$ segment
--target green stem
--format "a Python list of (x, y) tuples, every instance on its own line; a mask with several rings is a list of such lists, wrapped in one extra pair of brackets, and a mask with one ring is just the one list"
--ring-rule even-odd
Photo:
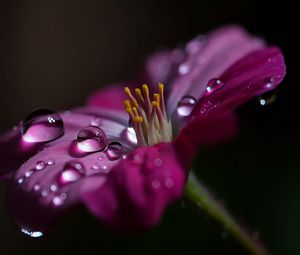
[(195, 174), (191, 173), (188, 180), (185, 192), (185, 197), (199, 207), (214, 219), (223, 225), (223, 227), (237, 239), (251, 255), (265, 255), (269, 254), (266, 250), (243, 229), (236, 221), (212, 196), (204, 185), (196, 179)]

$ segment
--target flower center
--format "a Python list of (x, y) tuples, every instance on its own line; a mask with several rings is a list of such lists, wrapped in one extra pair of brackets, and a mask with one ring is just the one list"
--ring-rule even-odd
[(123, 88), (125, 92), (128, 97), (128, 99), (124, 101), (125, 109), (128, 114), (133, 127), (136, 133), (138, 144), (140, 146), (153, 145), (160, 142), (168, 142), (172, 140), (172, 128), (171, 123), (166, 113), (166, 110), (164, 98), (164, 85), (159, 82), (158, 87), (159, 93), (154, 93), (152, 102), (149, 96), (149, 89), (146, 84), (142, 85), (142, 89), (138, 88), (135, 88), (135, 97), (131, 92), (131, 90), (127, 87)]

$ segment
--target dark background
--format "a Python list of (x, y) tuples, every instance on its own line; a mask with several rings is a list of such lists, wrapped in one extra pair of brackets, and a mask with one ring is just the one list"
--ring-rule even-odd
[[(160, 46), (172, 47), (193, 37), (227, 23), (238, 23), (245, 26), (250, 32), (265, 37), (268, 42), (280, 46), (286, 56), (287, 76), (275, 93), (278, 99), (269, 106), (261, 107), (255, 98), (239, 110), (241, 121), (241, 130), (239, 138), (226, 145), (199, 155), (195, 167), (200, 177), (216, 194), (242, 223), (262, 238), (273, 254), (300, 255), (300, 213), (299, 120), (299, 86), (297, 56), (297, 15), (292, 11), (297, 9), (287, 1), (278, 3), (259, 0), (201, 1), (131, 1), (127, 0), (101, 1), (54, 1), (1, 1), (0, 96), (0, 132), (4, 131), (15, 124), (33, 109), (40, 106), (55, 109), (66, 109), (83, 104), (88, 94), (99, 87), (108, 83), (133, 77), (147, 55)], [(0, 254), (58, 254), (68, 252), (82, 254), (207, 254), (246, 254), (239, 244), (219, 226), (201, 212), (187, 204), (179, 202), (168, 210), (161, 225), (148, 233), (138, 236), (126, 236), (104, 229), (101, 224), (82, 209), (62, 221), (43, 239), (33, 240), (22, 235), (11, 223), (4, 207), (5, 187), (0, 183)]]

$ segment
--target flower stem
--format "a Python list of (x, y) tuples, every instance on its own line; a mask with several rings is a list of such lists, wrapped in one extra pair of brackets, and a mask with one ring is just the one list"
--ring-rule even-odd
[(199, 207), (215, 220), (222, 224), (225, 229), (235, 237), (248, 252), (252, 255), (265, 255), (269, 254), (257, 241), (252, 238), (250, 234), (245, 231), (237, 222), (216, 200), (209, 192), (205, 186), (198, 180), (196, 179), (195, 175), (191, 172), (189, 176), (185, 192), (185, 197)]

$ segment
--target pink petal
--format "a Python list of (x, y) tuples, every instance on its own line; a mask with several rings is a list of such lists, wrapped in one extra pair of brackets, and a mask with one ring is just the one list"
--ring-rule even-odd
[(43, 150), (31, 158), (19, 168), (9, 186), (7, 202), (8, 209), (11, 216), (21, 230), (26, 233), (44, 232), (66, 213), (79, 204), (81, 194), (93, 190), (97, 189), (103, 185), (107, 178), (109, 171), (117, 164), (120, 159), (112, 161), (108, 158), (104, 152), (94, 153), (81, 158), (73, 158), (69, 153), (72, 143), (70, 142), (60, 142)]
[(46, 146), (50, 146), (65, 141), (71, 141), (77, 138), (78, 132), (83, 128), (90, 125), (98, 126), (103, 129), (109, 139), (124, 144), (125, 147), (131, 148), (135, 147), (134, 143), (126, 138), (127, 133), (128, 117), (124, 112), (122, 112), (100, 108), (85, 107), (83, 108), (79, 108), (72, 111), (62, 112), (60, 115), (64, 123), (64, 135), (53, 141), (34, 143), (24, 141), (20, 132), (20, 127), (12, 129), (7, 132), (0, 137), (0, 175), (1, 179), (8, 179), (4, 177), (9, 176), (23, 163), (38, 152), (40, 150)]
[(219, 79), (225, 84), (221, 88), (203, 97), (195, 107), (190, 117), (190, 121), (196, 118), (202, 118), (215, 113), (225, 112), (231, 110), (250, 99), (263, 93), (272, 90), (281, 82), (285, 75), (285, 69), (284, 58), (280, 50), (280, 49), (273, 47), (251, 53), (236, 63), (225, 72)]
[(208, 35), (206, 42), (202, 39), (195, 39), (189, 42), (186, 47), (186, 56), (179, 66), (177, 76), (173, 76), (173, 78), (169, 84), (166, 84), (171, 88), (167, 105), (168, 111), (171, 115), (175, 110), (180, 99), (185, 96), (192, 96), (198, 99), (203, 95), (206, 90), (206, 85), (210, 79), (218, 77), (236, 61), (252, 51), (260, 49), (264, 47), (264, 43), (261, 39), (248, 35), (242, 27), (234, 26), (228, 26), (220, 29)]
[(182, 195), (187, 175), (186, 166), (180, 162), (174, 149), (171, 143), (164, 143), (149, 147), (145, 147), (137, 149), (111, 171), (111, 175), (103, 186), (96, 190), (83, 194), (83, 200), (91, 212), (101, 219), (107, 224), (124, 231), (129, 230), (140, 230), (155, 225), (159, 222), (166, 207), (177, 199)]
[(124, 87), (129, 85), (127, 84), (129, 83), (120, 84), (113, 84), (109, 86), (100, 89), (89, 96), (87, 100), (87, 105), (101, 107), (115, 110), (124, 111), (124, 103), (123, 103), (127, 98), (126, 94), (124, 92)]
[(232, 112), (226, 112), (226, 113), (216, 116), (217, 115), (209, 116), (206, 118), (196, 118), (181, 129), (174, 143), (182, 158), (182, 160), (191, 161), (199, 149), (206, 147), (213, 146), (230, 140), (237, 135), (238, 131), (238, 120), (236, 115)]

